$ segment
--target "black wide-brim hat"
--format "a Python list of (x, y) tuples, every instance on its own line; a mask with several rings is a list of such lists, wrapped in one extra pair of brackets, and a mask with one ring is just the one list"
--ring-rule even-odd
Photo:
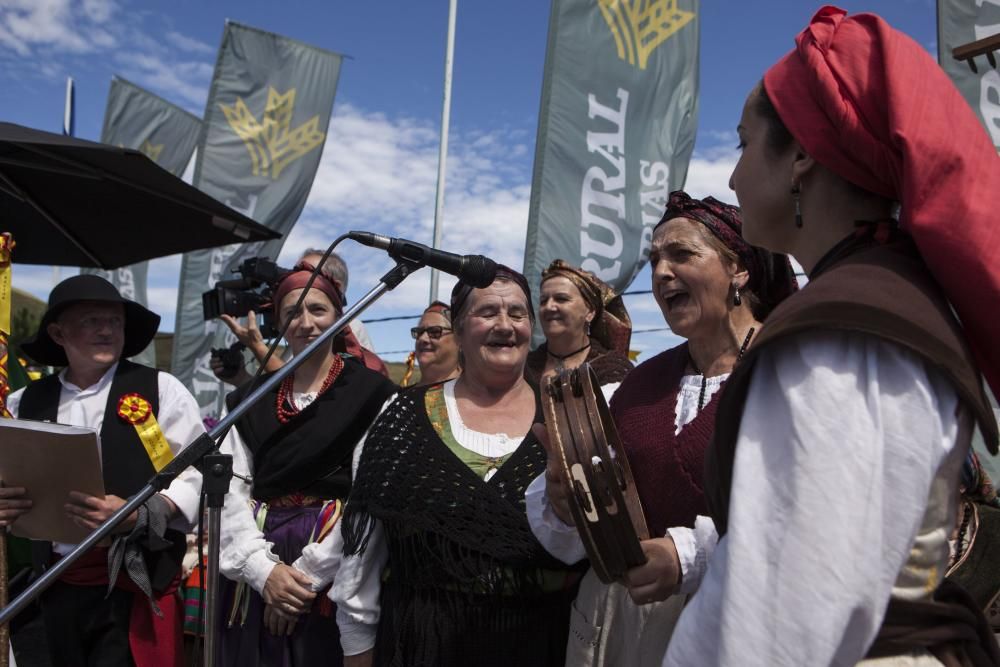
[(143, 351), (154, 338), (160, 323), (161, 317), (134, 301), (123, 298), (113, 284), (97, 275), (86, 274), (67, 278), (54, 287), (49, 297), (48, 305), (35, 336), (21, 345), (21, 349), (37, 363), (52, 366), (68, 366), (68, 361), (64, 349), (49, 336), (47, 329), (49, 324), (55, 322), (61, 312), (75, 303), (90, 301), (124, 304), (125, 313), (123, 358), (131, 357)]

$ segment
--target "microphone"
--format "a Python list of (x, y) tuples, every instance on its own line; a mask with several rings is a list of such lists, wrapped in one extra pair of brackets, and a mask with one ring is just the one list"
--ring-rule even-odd
[(404, 239), (385, 236), (369, 232), (352, 231), (347, 234), (351, 239), (364, 245), (385, 250), (394, 258), (408, 261), (427, 266), (458, 277), (463, 282), (477, 288), (486, 288), (494, 282), (498, 265), (493, 260), (481, 255), (460, 255), (441, 250), (431, 248), (425, 245)]

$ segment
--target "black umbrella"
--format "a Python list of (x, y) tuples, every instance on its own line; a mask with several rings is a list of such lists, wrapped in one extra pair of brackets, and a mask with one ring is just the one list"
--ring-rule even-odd
[(140, 152), (49, 133), (9, 123), (0, 123), (0, 231), (11, 232), (18, 246), (13, 256), (16, 263), (63, 265), (110, 269), (157, 257), (234, 243), (272, 239), (280, 236), (163, 170)]

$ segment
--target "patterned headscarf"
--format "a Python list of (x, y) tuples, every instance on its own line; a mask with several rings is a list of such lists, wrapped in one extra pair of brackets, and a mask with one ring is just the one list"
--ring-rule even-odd
[(1000, 394), (1000, 318), (995, 316), (1000, 303), (1000, 265), (995, 260), (997, 212), (1000, 208), (1000, 162), (992, 141), (967, 101), (923, 46), (873, 14), (848, 15), (843, 9), (825, 5), (796, 38), (796, 47), (764, 74), (764, 90), (790, 133), (811, 157), (846, 180), (901, 204), (900, 227), (911, 235), (927, 265), (955, 309), (981, 369), (995, 392)]
[[(524, 275), (504, 265), (498, 265), (496, 273), (497, 278), (505, 277), (519, 286), (525, 295), (530, 322), (533, 326), (535, 321), (535, 314), (531, 304), (531, 291), (527, 280)], [(474, 288), (470, 285), (459, 280), (455, 285), (451, 293), (450, 302), (452, 323), (461, 318), (463, 309)]]
[(719, 201), (710, 196), (700, 200), (691, 197), (683, 191), (671, 192), (663, 217), (654, 229), (674, 218), (683, 218), (702, 223), (728, 248), (734, 252), (750, 275), (746, 288), (756, 295), (768, 312), (785, 298), (799, 288), (787, 256), (770, 252), (762, 248), (750, 245), (742, 236), (742, 218), (738, 207)]
[(621, 296), (616, 294), (613, 289), (590, 272), (573, 266), (560, 259), (556, 259), (542, 272), (541, 283), (553, 277), (565, 277), (575, 285), (587, 303), (596, 312), (591, 325), (590, 335), (608, 349), (617, 351), (624, 355), (628, 355), (631, 335), (632, 324)]

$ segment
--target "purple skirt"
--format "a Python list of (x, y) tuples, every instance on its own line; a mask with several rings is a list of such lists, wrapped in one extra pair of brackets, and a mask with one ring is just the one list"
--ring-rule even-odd
[[(241, 624), (242, 615), (238, 613), (231, 627), (227, 627), (237, 588), (237, 583), (225, 579), (221, 596), (223, 627), (220, 635), (221, 665), (236, 667), (300, 667), (319, 664), (337, 667), (344, 664), (334, 607), (325, 596), (327, 591), (318, 593), (310, 613), (299, 617), (291, 636), (274, 636), (264, 627), (263, 616), (265, 604), (261, 595), (247, 586), (244, 594), (250, 596), (245, 621)], [(294, 562), (308, 543), (321, 511), (321, 506), (305, 507), (273, 507), (268, 510), (263, 531), (266, 539), (274, 543), (273, 550), (283, 563), (290, 564)]]

